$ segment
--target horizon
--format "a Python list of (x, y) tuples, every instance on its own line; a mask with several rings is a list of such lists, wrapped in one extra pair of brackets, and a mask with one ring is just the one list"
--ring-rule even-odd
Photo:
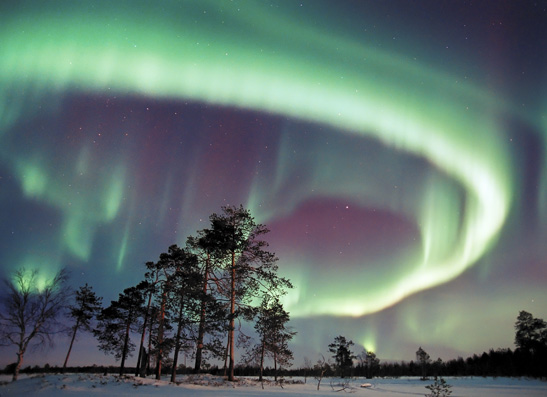
[[(74, 343), (73, 349), (67, 367), (94, 367), (92, 366), (119, 368), (121, 362), (115, 360), (112, 356), (98, 351), (96, 339), (91, 335), (85, 335), (84, 341), (80, 340)], [(53, 349), (46, 349), (42, 352), (29, 350), (26, 354), (22, 369), (37, 366), (43, 369), (45, 365), (61, 368), (66, 356), (66, 350), (60, 349), (59, 341), (63, 339), (69, 342), (69, 337), (56, 339), (57, 343)], [(304, 368), (304, 359), (309, 359), (313, 366), (322, 355), (328, 363), (334, 364), (333, 358), (328, 351), (326, 346), (323, 352), (317, 352), (315, 356), (299, 356), (295, 355), (292, 366), (282, 369), (291, 370)], [(475, 352), (465, 356), (449, 357), (439, 357), (431, 355), (431, 362), (435, 361), (439, 358), (445, 363), (453, 360), (466, 359), (475, 355), (479, 356), (492, 350), (506, 349), (515, 350), (515, 346), (510, 347), (495, 347), (479, 352)], [(380, 365), (388, 363), (405, 363), (416, 362), (416, 355), (409, 358), (393, 359), (377, 357), (380, 361)], [(181, 353), (179, 360), (179, 365), (184, 364), (185, 368), (193, 369), (194, 361), (190, 356)], [(135, 354), (126, 360), (125, 369), (135, 368), (137, 358)], [(13, 352), (13, 360), (0, 360), (0, 370), (15, 362), (15, 352)], [(206, 360), (212, 366), (222, 368), (223, 362), (219, 359)], [(265, 368), (272, 368), (273, 364), (270, 358), (265, 358)], [(363, 350), (354, 345), (352, 351), (356, 356)], [(89, 356), (99, 358), (99, 360), (90, 362)], [(235, 356), (240, 358), (242, 352), (238, 351)], [(354, 366), (359, 363), (357, 357), (354, 361)], [(138, 338), (138, 334), (134, 334), (132, 338)], [(430, 353), (428, 349), (424, 347), (425, 352)], [(236, 366), (242, 364), (236, 362)], [(3, 355), (4, 359), (9, 356)]]
[[(201, 2), (131, 3), (96, 0), (75, 3), (68, 1), (7, 1), (0, 4), (0, 200), (0, 277), (5, 278), (18, 268), (38, 269), (46, 278), (65, 267), (71, 272), (70, 285), (76, 289), (88, 282), (106, 304), (143, 278), (146, 261), (154, 261), (173, 244), (183, 246), (187, 237), (208, 226), (208, 217), (225, 205), (242, 205), (271, 230), (264, 238), (278, 257), (279, 274), (295, 283), (284, 303), (297, 334), (290, 345), (296, 357), (314, 360), (338, 334), (354, 341), (356, 354), (365, 348), (396, 362), (412, 358), (419, 346), (444, 361), (501, 348), (514, 349), (514, 324), (521, 309), (547, 319), (547, 86), (545, 37), (547, 8), (532, 2), (488, 1), (477, 3), (346, 1)], [(103, 356), (89, 336), (80, 337), (68, 365), (78, 362), (77, 353), (89, 358)], [(25, 362), (64, 355), (60, 338), (54, 351), (25, 355)], [(0, 366), (16, 361), (8, 356), (4, 347)]]

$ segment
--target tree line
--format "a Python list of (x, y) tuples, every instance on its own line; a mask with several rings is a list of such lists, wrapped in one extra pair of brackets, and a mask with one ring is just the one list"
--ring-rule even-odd
[[(171, 370), (171, 381), (175, 381), (179, 355), (184, 352), (195, 358), (193, 372), (198, 373), (210, 358), (221, 359), (224, 363), (223, 371), (231, 382), (235, 379), (235, 346), (246, 352), (243, 358), (248, 363), (264, 368), (265, 358), (271, 358), (276, 368), (290, 365), (293, 357), (288, 344), (295, 334), (288, 325), (290, 317), (279, 299), (293, 286), (289, 280), (278, 275), (277, 257), (269, 251), (264, 236), (269, 231), (264, 225), (256, 224), (249, 211), (241, 207), (225, 206), (220, 214), (213, 213), (210, 217), (210, 227), (197, 232), (195, 236), (188, 237), (184, 247), (173, 245), (154, 262), (147, 262), (142, 281), (123, 290), (118, 299), (103, 307), (102, 300), (87, 284), (72, 292), (65, 287), (69, 276), (64, 269), (45, 285), (38, 285), (38, 270), (19, 269), (6, 283), (7, 291), (2, 297), (0, 316), (0, 346), (16, 346), (17, 361), (13, 365), (13, 380), (17, 379), (23, 363), (24, 355), (30, 346), (42, 346), (60, 332), (69, 333), (70, 342), (62, 370), (67, 367), (72, 347), (79, 332), (91, 332), (97, 340), (99, 349), (120, 361), (119, 373), (123, 375), (127, 358), (137, 352), (136, 376), (143, 376), (153, 370), (159, 380), (166, 364)], [(241, 326), (253, 323), (257, 340), (255, 344)]]
[[(424, 379), (430, 376), (547, 376), (547, 322), (521, 310), (515, 324), (515, 349), (498, 349), (464, 359), (433, 361), (422, 346), (416, 351), (416, 362), (381, 362), (374, 352), (365, 349), (356, 355), (352, 350), (355, 343), (341, 335), (328, 345), (329, 360), (321, 356), (314, 364), (306, 357), (301, 368), (289, 370), (294, 355), (288, 345), (296, 333), (287, 325), (291, 318), (279, 299), (293, 286), (289, 280), (278, 275), (277, 257), (269, 251), (264, 237), (269, 231), (264, 225), (256, 224), (249, 211), (241, 207), (225, 206), (220, 214), (211, 214), (209, 227), (189, 236), (184, 247), (173, 245), (154, 262), (146, 262), (142, 280), (137, 284), (127, 288), (107, 307), (87, 283), (74, 292), (66, 288), (68, 273), (62, 269), (50, 282), (42, 283), (37, 270), (19, 269), (5, 284), (0, 303), (0, 346), (16, 346), (16, 362), (9, 366), (15, 381), (21, 370), (27, 348), (51, 344), (58, 333), (68, 333), (70, 341), (62, 370), (67, 368), (73, 345), (81, 332), (90, 332), (96, 337), (100, 350), (120, 361), (119, 373), (124, 374), (127, 358), (137, 353), (135, 376), (143, 376), (154, 371), (157, 379), (168, 369), (173, 383), (180, 365), (178, 360), (181, 353), (194, 358), (193, 373), (199, 373), (203, 368), (212, 373), (222, 373), (232, 382), (236, 375), (269, 375), (312, 376), (318, 379), (318, 386), (324, 376), (350, 377), (354, 376), (377, 377), (419, 376)], [(235, 347), (244, 352), (237, 367), (235, 361)], [(221, 360), (221, 368), (209, 366), (209, 359)], [(253, 323), (255, 340), (243, 327)], [(273, 362), (273, 368), (265, 367), (266, 357)]]
[(459, 357), (455, 359), (444, 361), (440, 358), (432, 360), (429, 354), (420, 346), (416, 352), (416, 359), (409, 362), (387, 362), (381, 363), (374, 352), (364, 349), (357, 355), (351, 350), (355, 343), (343, 336), (337, 336), (332, 343), (328, 345), (331, 360), (326, 360), (323, 355), (313, 366), (307, 358), (303, 367), (297, 370), (287, 370), (285, 374), (293, 376), (313, 376), (317, 379), (327, 376), (337, 376), (342, 377), (353, 376), (370, 378), (375, 377), (386, 377), (417, 376), (424, 380), (430, 377), (457, 376), (490, 376), (517, 377), (526, 376), (540, 378), (547, 378), (547, 322), (540, 318), (535, 318), (532, 314), (525, 311), (520, 311), (515, 323), (515, 351), (508, 348), (493, 350), (466, 358)]

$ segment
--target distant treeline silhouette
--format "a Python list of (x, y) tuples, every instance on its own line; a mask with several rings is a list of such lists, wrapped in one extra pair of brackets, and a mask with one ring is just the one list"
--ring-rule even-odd
[[(539, 361), (528, 353), (518, 349), (514, 351), (508, 348), (493, 350), (465, 358), (460, 357), (456, 359), (445, 361), (438, 360), (426, 365), (428, 377), (467, 376), (494, 377), (545, 377), (545, 366), (539, 366)], [(373, 377), (403, 377), (407, 376), (420, 377), (422, 373), (421, 364), (415, 361), (383, 362), (374, 370)], [(93, 365), (78, 367), (67, 367), (65, 372), (113, 374), (119, 373), (119, 366), (105, 366)], [(277, 370), (278, 376), (312, 378), (317, 375), (313, 368), (298, 368)], [(47, 364), (42, 367), (38, 366), (28, 366), (22, 369), (20, 373), (60, 373), (62, 368)], [(260, 372), (259, 366), (236, 365), (234, 371), (235, 376), (259, 376)], [(353, 367), (351, 375), (355, 377), (367, 377), (367, 368), (359, 364)], [(223, 369), (216, 366), (210, 366), (206, 372), (215, 375), (223, 375)], [(335, 365), (326, 364), (327, 370), (324, 376), (331, 377), (336, 375)], [(193, 368), (180, 365), (177, 370), (177, 374), (189, 374), (193, 372)], [(276, 370), (266, 366), (263, 371), (263, 376), (274, 376)], [(5, 374), (12, 374), (14, 363), (5, 367), (0, 373)], [(135, 367), (126, 367), (124, 373), (130, 374), (134, 373)], [(166, 374), (170, 373), (171, 368), (167, 366), (161, 370)], [(545, 356), (542, 361), (545, 365)]]

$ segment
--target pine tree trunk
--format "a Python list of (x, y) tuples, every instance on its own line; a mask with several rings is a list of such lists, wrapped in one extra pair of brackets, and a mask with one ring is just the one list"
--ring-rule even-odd
[(131, 311), (128, 315), (128, 317), (125, 334), (124, 340), (124, 344), (122, 354), (122, 358), (120, 367), (120, 371), (119, 375), (122, 376), (124, 368), (125, 362), (126, 357), (128, 353), (129, 334), (130, 328), (130, 320), (132, 315)]
[(236, 277), (235, 258), (235, 251), (232, 251), (232, 269), (231, 282), (230, 317), (230, 323), (229, 327), (230, 335), (229, 333), (230, 345), (230, 351), (229, 372), (228, 381), (235, 381), (234, 374), (234, 337), (235, 323), (234, 319), (235, 309), (235, 281)]
[(201, 368), (202, 355), (204, 335), (205, 333), (206, 306), (205, 301), (207, 293), (207, 286), (209, 274), (209, 267), (210, 255), (211, 254), (207, 253), (206, 265), (204, 277), (203, 292), (203, 296), (201, 304), (200, 320), (198, 333), (194, 373), (199, 373)]
[(171, 376), (171, 381), (173, 384), (176, 380), (176, 375), (178, 360), (180, 349), (181, 343), (182, 321), (184, 302), (183, 298), (181, 297), (179, 308), (178, 318), (177, 331), (175, 342), (172, 373)]
[(228, 334), (226, 346), (224, 353), (224, 359), (223, 376), (227, 376), (227, 369), (228, 363), (227, 365), (228, 359), (229, 350), (230, 344), (230, 331), (228, 331)]
[(149, 330), (148, 349), (147, 359), (146, 366), (146, 374), (148, 375), (150, 372), (150, 361), (152, 342), (152, 333), (154, 324), (153, 320), (155, 319), (151, 318)]
[(274, 351), (274, 379), (277, 383), (277, 377), (278, 379), (277, 372), (277, 354), (275, 350)]
[(135, 376), (140, 376), (141, 371), (141, 367), (142, 355), (145, 337), (148, 318), (151, 305), (152, 295), (150, 292), (147, 308), (144, 319), (143, 324), (143, 332), (142, 330), (140, 345), (136, 369)]
[(259, 381), (261, 381), (262, 383), (263, 377), (263, 369), (265, 350), (265, 342), (264, 340), (262, 341), (261, 350), (260, 368)]
[(75, 338), (79, 325), (80, 321), (81, 320), (77, 319), (76, 323), (73, 329), (73, 332), (71, 340), (67, 354), (64, 362), (63, 367), (61, 372), (64, 373), (66, 369), (67, 364), (71, 351)]
[(161, 378), (163, 347), (163, 335), (165, 316), (166, 295), (166, 291), (164, 290), (162, 295), (162, 299), (160, 316), (160, 320), (158, 332), (158, 350), (157, 355), (156, 376), (156, 380), (160, 380)]

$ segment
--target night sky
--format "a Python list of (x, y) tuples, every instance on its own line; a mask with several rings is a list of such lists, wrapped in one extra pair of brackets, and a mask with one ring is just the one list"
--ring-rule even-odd
[[(197, 1), (2, 1), (0, 7), (0, 266), (3, 278), (19, 267), (38, 268), (45, 278), (67, 266), (74, 288), (88, 283), (108, 302), (143, 278), (145, 261), (155, 261), (172, 243), (183, 245), (188, 235), (208, 226), (208, 216), (225, 205), (243, 205), (272, 231), (266, 238), (279, 258), (280, 273), (296, 285), (284, 301), (298, 335), (292, 345), (298, 365), (306, 355), (314, 362), (338, 334), (354, 340), (356, 354), (364, 347), (375, 351), (380, 359), (412, 360), (420, 345), (434, 358), (450, 359), (501, 347), (513, 347), (514, 324), (520, 309), (547, 319), (547, 2), (502, 0), (452, 1)], [(115, 363), (96, 349), (94, 339), (82, 337), (71, 357), (71, 364)], [(26, 363), (61, 364), (66, 344), (59, 337), (56, 350), (27, 356)], [(16, 360), (3, 349), (0, 365)]]

